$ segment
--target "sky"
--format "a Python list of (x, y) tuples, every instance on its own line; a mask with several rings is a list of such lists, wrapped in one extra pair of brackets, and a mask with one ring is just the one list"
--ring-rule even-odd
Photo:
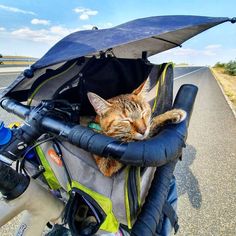
[[(67, 0), (0, 0), (0, 54), (7, 55), (41, 57), (58, 41), (67, 35), (75, 31), (90, 29), (96, 25), (99, 29), (113, 27), (122, 23), (139, 18), (162, 15), (196, 15), (207, 16), (230, 17), (236, 17), (236, 0), (170, 0), (168, 1), (158, 0)], [(156, 55), (150, 58), (151, 61), (158, 63), (170, 61), (177, 63), (186, 63), (190, 65), (214, 65), (217, 61), (226, 62), (236, 59), (236, 24), (232, 24), (227, 22), (211, 29), (198, 35), (184, 43), (182, 48), (175, 48)]]

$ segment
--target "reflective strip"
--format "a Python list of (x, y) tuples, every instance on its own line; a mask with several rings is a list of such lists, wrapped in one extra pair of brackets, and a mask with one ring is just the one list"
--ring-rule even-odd
[(138, 197), (137, 195), (138, 199), (138, 206), (140, 210), (141, 204), (141, 180), (140, 171), (140, 167), (137, 167), (136, 172), (136, 185), (137, 191)]
[(159, 80), (158, 81), (156, 85), (157, 86), (156, 90), (156, 94), (153, 106), (152, 108), (152, 112), (154, 112), (156, 108), (157, 104), (157, 100), (159, 92), (159, 83), (161, 80), (161, 86), (162, 86), (165, 80), (166, 76), (166, 72), (169, 66), (171, 65), (173, 68), (173, 63), (171, 62), (166, 64), (164, 69), (161, 75), (161, 79)]
[(48, 81), (58, 77), (59, 76), (60, 76), (69, 71), (77, 62), (76, 62), (69, 67), (69, 68), (62, 72), (51, 77), (44, 81), (40, 84), (39, 85), (31, 95), (28, 99), (27, 104), (27, 105), (31, 105), (32, 102), (34, 97), (43, 85), (48, 82)]
[(73, 188), (77, 188), (83, 191), (92, 197), (100, 206), (106, 214), (106, 216), (105, 220), (99, 229), (113, 233), (117, 232), (119, 228), (119, 224), (112, 211), (112, 202), (109, 198), (102, 195), (90, 189), (75, 181), (72, 181), (71, 185), (72, 186), (68, 185), (68, 191), (69, 191)]
[(128, 192), (128, 181), (130, 166), (128, 166), (125, 171), (126, 171), (125, 176), (125, 197), (124, 195), (125, 201), (125, 207), (126, 211), (127, 225), (130, 230), (132, 228), (131, 219), (130, 214), (131, 216), (130, 211), (129, 199)]
[(35, 147), (36, 152), (38, 155), (43, 166), (45, 170), (43, 174), (49, 186), (52, 190), (56, 190), (61, 188), (61, 186), (53, 172), (40, 146), (36, 146), (38, 147)]
[[(141, 194), (140, 188), (141, 182), (140, 171), (140, 167), (132, 167), (132, 169), (129, 165), (126, 169), (125, 178), (125, 205), (126, 211), (127, 225), (129, 229), (131, 229), (133, 224), (133, 222), (135, 219), (141, 206)], [(135, 181), (135, 182), (130, 185), (130, 181)], [(134, 176), (133, 175), (134, 170), (135, 171)], [(132, 175), (130, 174), (131, 172), (132, 170)], [(131, 189), (134, 187), (135, 189)], [(134, 185), (134, 183), (135, 184), (135, 188)]]

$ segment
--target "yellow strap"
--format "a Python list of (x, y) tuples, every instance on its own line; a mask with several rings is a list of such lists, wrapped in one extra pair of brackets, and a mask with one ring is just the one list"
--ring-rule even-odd
[(102, 225), (101, 225), (100, 229), (106, 231), (113, 233), (117, 232), (119, 228), (119, 224), (115, 216), (112, 211), (112, 202), (109, 198), (98, 193), (75, 181), (72, 181), (71, 185), (68, 185), (68, 191), (69, 191), (74, 187), (79, 189), (91, 196), (100, 206), (106, 214), (106, 218)]
[(19, 122), (13, 122), (14, 123), (10, 123), (8, 126), (8, 128), (12, 128), (10, 129), (15, 128), (16, 128), (20, 126), (22, 124)]
[(125, 207), (126, 211), (127, 225), (130, 230), (132, 227), (131, 219), (130, 214), (129, 198), (128, 193), (128, 178), (129, 174), (130, 166), (127, 166), (125, 172), (126, 170), (125, 175), (125, 197), (124, 195), (125, 199)]
[(138, 201), (138, 205), (140, 209), (141, 205), (141, 180), (140, 171), (140, 167), (137, 167), (136, 172), (136, 178), (137, 182), (136, 180), (137, 187)]
[(166, 77), (166, 72), (168, 68), (170, 65), (173, 66), (173, 63), (171, 62), (166, 64), (164, 69), (161, 75), (161, 77), (158, 81), (156, 85), (156, 94), (154, 102), (152, 109), (152, 112), (154, 112), (156, 108), (157, 104), (158, 97), (159, 91), (159, 84), (161, 80), (161, 86), (163, 85)]
[(61, 188), (61, 186), (53, 172), (40, 146), (36, 146), (35, 149), (45, 170), (45, 172), (43, 174), (48, 184), (51, 189), (56, 190)]
[[(132, 227), (132, 221), (130, 211), (130, 205), (128, 191), (128, 179), (130, 170), (130, 166), (127, 166), (125, 172), (126, 170), (125, 177), (125, 205), (126, 211), (127, 225), (130, 230)], [(140, 187), (141, 183), (140, 168), (141, 167), (136, 167), (136, 182), (137, 194), (138, 206), (140, 209), (141, 205), (141, 192)], [(138, 212), (137, 213), (138, 215)]]

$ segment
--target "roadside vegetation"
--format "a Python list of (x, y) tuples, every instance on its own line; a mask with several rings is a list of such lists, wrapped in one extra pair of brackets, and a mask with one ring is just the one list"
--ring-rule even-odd
[(225, 93), (228, 97), (229, 99), (232, 103), (235, 110), (236, 110), (236, 60), (225, 63), (218, 62), (212, 69), (215, 76), (218, 81), (221, 85)]
[[(1, 65), (12, 66), (28, 66), (32, 64), (37, 60), (34, 58), (23, 56), (9, 56), (0, 54), (0, 63)], [(3, 61), (1, 61), (1, 58), (5, 60)], [(6, 60), (9, 59), (9, 61)]]
[(233, 61), (232, 59), (230, 62), (226, 63), (217, 62), (214, 67), (215, 68), (220, 68), (224, 69), (224, 73), (231, 75), (236, 76), (236, 60)]

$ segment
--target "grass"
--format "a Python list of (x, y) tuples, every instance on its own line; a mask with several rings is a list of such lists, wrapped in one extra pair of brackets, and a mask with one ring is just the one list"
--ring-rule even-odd
[(213, 71), (216, 78), (221, 85), (225, 93), (228, 97), (229, 99), (232, 103), (235, 110), (236, 112), (236, 75), (230, 75), (225, 72), (225, 68), (223, 66), (221, 67), (216, 67), (212, 68)]

